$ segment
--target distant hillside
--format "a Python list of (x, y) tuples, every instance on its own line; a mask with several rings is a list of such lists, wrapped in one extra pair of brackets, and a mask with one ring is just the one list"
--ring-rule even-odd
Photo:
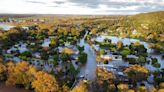
[(164, 11), (159, 11), (161, 12), (157, 12), (145, 13), (139, 14), (132, 16), (129, 17), (130, 21), (131, 19), (133, 23), (134, 26), (135, 24), (135, 27), (140, 27), (142, 25), (147, 25), (147, 27), (154, 26), (155, 25), (159, 27), (159, 26), (163, 26), (164, 27), (163, 23), (164, 25)]
[(3, 17), (7, 18), (5, 17), (10, 18), (23, 18), (28, 17), (37, 16), (33, 14), (0, 14), (0, 18), (5, 18)]
[(157, 12), (143, 13), (139, 14), (130, 16), (123, 17), (119, 20), (118, 20), (119, 22), (114, 23), (114, 25), (110, 27), (110, 30), (112, 30), (112, 32), (108, 32), (108, 34), (117, 35), (117, 36), (126, 37), (139, 38), (147, 40), (153, 42), (164, 42), (164, 11), (161, 11)]

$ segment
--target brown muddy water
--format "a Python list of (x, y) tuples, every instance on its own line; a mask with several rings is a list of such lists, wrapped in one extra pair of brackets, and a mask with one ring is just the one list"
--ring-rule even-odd
[(4, 82), (0, 82), (0, 92), (35, 92), (31, 90), (27, 90), (23, 88), (11, 87), (6, 86)]

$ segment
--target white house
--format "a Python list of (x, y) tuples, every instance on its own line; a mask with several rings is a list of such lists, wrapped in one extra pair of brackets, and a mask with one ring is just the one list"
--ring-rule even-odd
[(118, 55), (102, 55), (100, 56), (102, 59), (109, 60), (122, 60), (122, 56)]
[(126, 58), (133, 58), (137, 59), (139, 58), (135, 55), (127, 55)]

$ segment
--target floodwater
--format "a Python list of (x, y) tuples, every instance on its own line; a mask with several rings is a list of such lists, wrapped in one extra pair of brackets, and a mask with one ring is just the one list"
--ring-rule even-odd
[(149, 47), (149, 43), (143, 41), (137, 40), (139, 39), (126, 38), (122, 38), (114, 36), (100, 36), (94, 39), (99, 42), (103, 42), (104, 40), (104, 39), (108, 38), (106, 39), (111, 39), (112, 44), (113, 43), (117, 43), (118, 41), (122, 41), (123, 45), (130, 45), (130, 43), (140, 42), (141, 45), (142, 43), (147, 50), (148, 56), (150, 57), (157, 58), (159, 63), (161, 64), (161, 67), (160, 68), (156, 68), (154, 67), (150, 64), (146, 64), (145, 67), (146, 67), (150, 70), (148, 71), (153, 71), (158, 70), (162, 68), (164, 68), (164, 59), (162, 59), (162, 55), (161, 54), (157, 55), (158, 54), (153, 54), (153, 50), (150, 48)]
[(12, 28), (16, 26), (12, 26), (5, 24), (0, 24), (0, 28), (1, 28), (6, 31), (11, 29)]
[(0, 92), (35, 92), (31, 90), (25, 90), (27, 89), (21, 88), (11, 87), (5, 86), (5, 83), (3, 82), (1, 83), (0, 84)]

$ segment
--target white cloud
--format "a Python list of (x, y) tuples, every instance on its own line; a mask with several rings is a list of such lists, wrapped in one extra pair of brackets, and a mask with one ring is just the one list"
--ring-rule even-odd
[(47, 14), (134, 14), (142, 12), (146, 12), (155, 11), (164, 10), (164, 0), (2, 0), (0, 3), (0, 13), (33, 13), (42, 14), (46, 13)]

